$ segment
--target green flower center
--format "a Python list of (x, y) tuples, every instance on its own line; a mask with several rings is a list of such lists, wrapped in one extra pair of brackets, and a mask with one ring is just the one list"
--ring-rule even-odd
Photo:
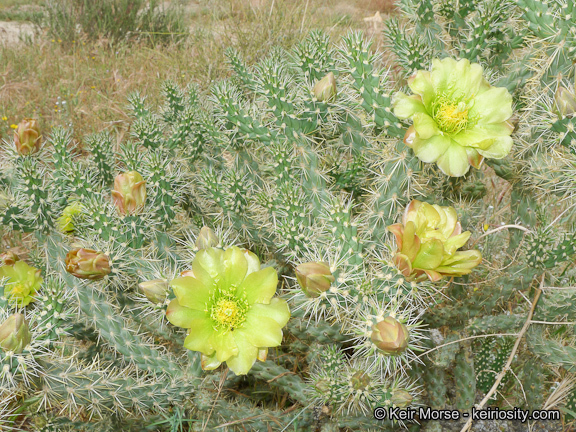
[(211, 309), (211, 317), (219, 328), (229, 331), (239, 327), (245, 321), (248, 304), (241, 299), (225, 296), (227, 297), (222, 297), (215, 302)]
[(445, 97), (440, 97), (433, 107), (433, 117), (441, 130), (447, 133), (455, 134), (466, 128), (469, 119), (468, 114), (468, 108), (465, 102), (454, 103), (454, 102)]

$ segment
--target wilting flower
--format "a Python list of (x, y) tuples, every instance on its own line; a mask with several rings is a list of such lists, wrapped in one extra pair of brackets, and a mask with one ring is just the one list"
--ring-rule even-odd
[(481, 254), (478, 250), (462, 251), (456, 251), (467, 242), (470, 236), (470, 231), (462, 232), (461, 224), (457, 221), (457, 214), (455, 208), (427, 204), (414, 199), (405, 210), (402, 222), (387, 227), (395, 235), (398, 249), (393, 261), (406, 278), (419, 279), (425, 274), (432, 281), (437, 281), (446, 276), (460, 276), (470, 273), (472, 269), (480, 263), (482, 258)]
[(146, 199), (146, 183), (141, 175), (135, 171), (130, 171), (116, 176), (114, 183), (114, 188), (112, 192), (112, 196), (115, 204), (118, 210), (122, 215), (135, 214), (139, 212), (144, 206)]
[(73, 202), (66, 207), (63, 211), (61, 216), (57, 221), (59, 228), (64, 232), (72, 232), (75, 228), (73, 223), (74, 217), (82, 212), (83, 208), (81, 204), (77, 202)]
[(371, 341), (376, 347), (380, 353), (388, 355), (400, 355), (407, 349), (410, 341), (410, 335), (407, 326), (390, 315), (372, 326), (372, 331), (370, 337)]
[(315, 298), (320, 296), (322, 292), (327, 292), (335, 278), (331, 272), (328, 264), (324, 262), (309, 262), (298, 265), (295, 270), (297, 280), (303, 291), (308, 297)]
[(168, 305), (167, 318), (174, 325), (189, 329), (184, 345), (187, 349), (202, 352), (202, 368), (206, 370), (216, 369), (223, 361), (238, 375), (246, 374), (257, 359), (264, 362), (269, 347), (280, 346), (283, 335), (282, 330), (291, 315), (286, 300), (274, 298), (278, 281), (277, 272), (271, 267), (260, 269), (260, 260), (252, 253), (235, 246), (224, 250), (213, 248), (203, 249), (198, 252), (192, 264), (194, 277), (190, 276), (175, 279), (170, 283), (177, 298)]
[(0, 325), (0, 348), (6, 352), (10, 351), (19, 355), (30, 343), (32, 338), (28, 324), (23, 315), (19, 313), (16, 313), (9, 317), (5, 322)]
[(34, 119), (23, 119), (18, 125), (14, 133), (14, 143), (18, 154), (26, 156), (37, 152), (40, 150), (41, 142), (42, 136), (41, 138), (38, 122)]
[(155, 279), (153, 280), (143, 282), (138, 285), (140, 289), (149, 301), (155, 304), (163, 303), (166, 299), (169, 287), (168, 281), (161, 279)]
[(5, 265), (0, 268), (0, 279), (4, 278), (8, 278), (4, 288), (4, 295), (10, 303), (14, 303), (20, 306), (26, 306), (33, 300), (33, 296), (40, 287), (43, 281), (40, 270), (30, 266), (23, 261), (18, 261), (11, 265)]
[(69, 273), (76, 277), (83, 279), (97, 280), (103, 278), (111, 272), (111, 264), (108, 256), (104, 253), (89, 249), (81, 248), (75, 248), (68, 252), (65, 259), (66, 269)]
[(330, 102), (336, 99), (337, 91), (336, 80), (334, 74), (331, 72), (315, 84), (313, 91), (315, 96), (318, 101), (325, 102)]
[(17, 254), (11, 251), (7, 251), (0, 254), (0, 265), (6, 265), (10, 266), (14, 265), (17, 261), (21, 261)]
[(393, 100), (394, 114), (401, 119), (411, 118), (414, 124), (408, 129), (404, 141), (421, 161), (430, 163), (435, 162), (446, 175), (457, 177), (462, 176), (468, 172), (470, 165), (478, 169), (484, 158), (502, 159), (510, 152), (513, 142), (510, 136), (513, 130), (512, 124), (507, 121), (512, 115), (512, 97), (504, 87), (492, 87), (482, 76), (482, 67), (477, 64), (471, 64), (467, 59), (455, 60), (451, 58), (432, 60), (432, 71), (417, 71), (408, 81), (408, 86), (416, 94), (409, 96), (401, 92), (396, 93)]

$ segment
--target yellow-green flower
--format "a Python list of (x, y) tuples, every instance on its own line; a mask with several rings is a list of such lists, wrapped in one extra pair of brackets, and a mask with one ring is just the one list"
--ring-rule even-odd
[(0, 268), (0, 279), (4, 278), (8, 278), (4, 288), (4, 295), (10, 303), (16, 304), (19, 306), (27, 306), (33, 299), (33, 295), (37, 292), (43, 281), (40, 270), (30, 266), (23, 261), (18, 261), (11, 265), (5, 265)]
[(401, 92), (396, 93), (393, 100), (394, 114), (401, 119), (411, 118), (414, 124), (408, 129), (404, 141), (422, 162), (436, 162), (441, 170), (447, 175), (456, 177), (465, 175), (471, 165), (478, 169), (484, 158), (502, 159), (510, 152), (513, 142), (510, 136), (514, 127), (507, 121), (512, 115), (512, 97), (505, 88), (491, 86), (482, 76), (483, 71), (480, 65), (470, 63), (467, 59), (455, 60), (451, 58), (440, 59), (433, 60), (431, 71), (418, 71), (408, 81), (408, 85), (415, 95), (408, 96)]
[(222, 362), (226, 362), (229, 368), (238, 375), (246, 374), (251, 368), (256, 360), (264, 361), (269, 347), (280, 346), (283, 335), (282, 330), (291, 315), (286, 300), (274, 298), (278, 281), (277, 273), (271, 266), (260, 270), (260, 260), (252, 253), (234, 246), (225, 250), (213, 248), (199, 250), (192, 264), (193, 275), (175, 279), (170, 283), (177, 298), (169, 304), (166, 312), (168, 320), (176, 326), (189, 329), (184, 345), (187, 349), (202, 352), (202, 369), (209, 370), (217, 368)]
[(432, 281), (437, 281), (446, 276), (460, 276), (470, 273), (482, 260), (481, 254), (478, 250), (456, 251), (468, 241), (471, 233), (467, 231), (463, 233), (454, 208), (427, 204), (414, 199), (406, 209), (401, 223), (388, 226), (388, 230), (395, 235), (398, 248), (393, 260), (398, 269), (409, 279), (419, 279), (428, 277)]
[(83, 208), (81, 204), (77, 202), (73, 202), (66, 207), (63, 211), (61, 216), (57, 221), (59, 228), (64, 232), (71, 232), (75, 230), (74, 224), (73, 223), (74, 217), (82, 212)]

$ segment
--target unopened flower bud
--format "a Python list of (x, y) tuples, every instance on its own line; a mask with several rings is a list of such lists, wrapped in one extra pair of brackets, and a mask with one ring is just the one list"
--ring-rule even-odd
[(391, 401), (393, 405), (399, 408), (403, 409), (408, 407), (412, 402), (413, 398), (407, 390), (401, 389), (395, 389), (392, 393)]
[(34, 119), (30, 119), (26, 118), (19, 123), (14, 135), (14, 143), (18, 154), (25, 156), (38, 152), (40, 149), (42, 136), (41, 138), (38, 122)]
[(106, 254), (89, 249), (81, 248), (76, 248), (68, 252), (65, 259), (66, 269), (69, 273), (78, 278), (94, 280), (101, 279), (111, 272), (111, 266), (109, 258)]
[(300, 264), (295, 270), (297, 280), (305, 294), (309, 297), (315, 298), (320, 296), (322, 292), (327, 292), (335, 278), (331, 272), (328, 264), (324, 262), (310, 262), (308, 263)]
[(357, 391), (363, 391), (367, 390), (370, 385), (371, 381), (370, 375), (363, 371), (357, 371), (350, 377), (350, 383), (353, 389)]
[(337, 95), (337, 89), (335, 75), (331, 72), (315, 84), (313, 91), (315, 96), (318, 101), (325, 102), (331, 102), (335, 100)]
[(388, 315), (384, 320), (380, 321), (372, 326), (371, 340), (381, 353), (389, 355), (398, 355), (404, 352), (407, 348), (409, 343), (410, 337), (409, 331), (405, 325), (394, 318)]
[(7, 251), (0, 254), (0, 265), (2, 265), (13, 266), (17, 261), (21, 261), (17, 254), (11, 251)]
[(562, 118), (576, 113), (576, 101), (575, 94), (563, 87), (559, 87), (555, 94), (554, 100), (555, 104), (555, 109), (558, 115)]
[(135, 171), (130, 171), (116, 176), (114, 183), (114, 188), (112, 192), (112, 196), (115, 204), (119, 212), (123, 215), (136, 214), (143, 208), (146, 200), (146, 183), (141, 175)]
[(196, 246), (199, 250), (217, 246), (219, 242), (218, 238), (212, 229), (204, 225), (201, 229), (196, 241)]
[(8, 318), (0, 327), (0, 348), (6, 352), (10, 351), (20, 355), (27, 345), (28, 346), (31, 341), (31, 334), (29, 330), (28, 324), (23, 315), (19, 313), (16, 313)]
[(169, 287), (168, 281), (160, 279), (156, 279), (152, 280), (143, 282), (138, 285), (140, 289), (150, 302), (157, 304), (163, 303), (166, 299), (167, 294)]

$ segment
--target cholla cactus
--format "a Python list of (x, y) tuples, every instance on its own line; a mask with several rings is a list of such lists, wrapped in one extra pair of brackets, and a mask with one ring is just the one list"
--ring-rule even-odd
[[(522, 1), (523, 9), (499, 6), (501, 2), (438, 2), (402, 0), (402, 13), (385, 31), (400, 66), (387, 63), (361, 34), (350, 33), (334, 46), (327, 35), (315, 31), (292, 51), (277, 48), (255, 65), (246, 64), (237, 52), (227, 52), (235, 77), (215, 84), (206, 92), (169, 81), (162, 85), (164, 104), (155, 108), (139, 93), (129, 97), (133, 118), (130, 137), (116, 150), (110, 132), (85, 137), (89, 155), (70, 152), (71, 134), (58, 127), (45, 137), (48, 158), (8, 151), (2, 152), (2, 225), (11, 243), (19, 242), (17, 253), (43, 272), (33, 285), (35, 302), (7, 302), (11, 280), (2, 279), (1, 321), (18, 312), (29, 321), (30, 343), (17, 355), (1, 354), (1, 383), (31, 402), (18, 412), (31, 417), (46, 416), (54, 425), (93, 430), (109, 423), (122, 430), (179, 428), (185, 416), (208, 429), (252, 430), (287, 429), (296, 424), (299, 430), (398, 430), (398, 424), (375, 421), (370, 414), (377, 406), (454, 408), (448, 395), (457, 394), (456, 408), (467, 409), (487, 390), (505, 395), (489, 402), (505, 407), (508, 400), (534, 410), (549, 392), (551, 365), (566, 375), (576, 362), (573, 333), (576, 238), (574, 234), (575, 138), (566, 54), (571, 42), (550, 51), (555, 22), (567, 34), (575, 9)], [(490, 358), (474, 341), (519, 331), (530, 316), (530, 327), (518, 344), (511, 366), (516, 377), (503, 387), (484, 371), (507, 363)], [(76, 202), (79, 210), (61, 225), (59, 219)], [(284, 411), (277, 401), (289, 399), (301, 408)], [(3, 270), (25, 265), (6, 255)], [(525, 300), (541, 290), (540, 295), (531, 308)], [(558, 84), (550, 75), (563, 70)]]

